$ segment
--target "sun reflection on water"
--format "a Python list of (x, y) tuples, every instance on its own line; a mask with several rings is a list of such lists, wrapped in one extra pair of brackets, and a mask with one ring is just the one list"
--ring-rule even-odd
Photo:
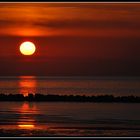
[(20, 124), (22, 125), (17, 125), (21, 128), (27, 129), (31, 129), (35, 127), (35, 125), (31, 124), (22, 124), (24, 125)]
[(36, 77), (34, 76), (20, 76), (19, 79), (19, 88), (20, 92), (19, 90), (20, 94), (23, 94), (23, 96), (28, 96), (29, 93), (35, 94), (36, 92), (36, 88), (37, 84)]
[(18, 128), (23, 129), (34, 129), (35, 127), (36, 120), (34, 119), (33, 114), (37, 114), (37, 110), (35, 104), (26, 102), (25, 101), (22, 105), (22, 106), (19, 111), (20, 113), (20, 117), (17, 123), (18, 123)]

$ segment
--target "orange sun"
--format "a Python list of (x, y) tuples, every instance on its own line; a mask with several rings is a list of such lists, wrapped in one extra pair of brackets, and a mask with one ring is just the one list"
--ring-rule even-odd
[(20, 52), (24, 55), (30, 55), (34, 54), (34, 53), (36, 49), (36, 48), (34, 44), (34, 43), (27, 41), (25, 42), (23, 42), (20, 46)]

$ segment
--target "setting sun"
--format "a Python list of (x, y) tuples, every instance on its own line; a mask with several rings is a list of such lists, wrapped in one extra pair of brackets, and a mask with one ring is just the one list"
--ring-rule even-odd
[(32, 42), (26, 41), (28, 42), (23, 42), (20, 46), (20, 52), (24, 55), (31, 55), (35, 52), (36, 48), (34, 44)]

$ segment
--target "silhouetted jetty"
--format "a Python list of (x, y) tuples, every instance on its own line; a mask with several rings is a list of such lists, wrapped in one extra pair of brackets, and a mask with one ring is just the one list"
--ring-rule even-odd
[(0, 94), (0, 101), (27, 101), (44, 102), (42, 101), (51, 102), (51, 101), (58, 102), (115, 102), (120, 103), (118, 102), (123, 103), (140, 103), (140, 97), (138, 96), (132, 96), (134, 95), (128, 96), (118, 96), (116, 97), (112, 95), (102, 95), (94, 96), (78, 95), (54, 95), (46, 94), (48, 95), (40, 94), (28, 94), (27, 96), (23, 96), (23, 94)]

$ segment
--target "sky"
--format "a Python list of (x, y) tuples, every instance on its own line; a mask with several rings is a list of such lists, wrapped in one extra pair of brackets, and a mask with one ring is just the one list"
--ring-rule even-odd
[[(140, 59), (140, 3), (68, 3), (23, 3), (0, 3), (0, 75), (8, 76), (23, 75), (52, 76), (140, 76), (140, 69), (139, 65)], [(20, 44), (25, 41), (32, 41), (36, 46), (36, 52), (31, 56), (25, 56), (20, 53), (19, 48)]]

